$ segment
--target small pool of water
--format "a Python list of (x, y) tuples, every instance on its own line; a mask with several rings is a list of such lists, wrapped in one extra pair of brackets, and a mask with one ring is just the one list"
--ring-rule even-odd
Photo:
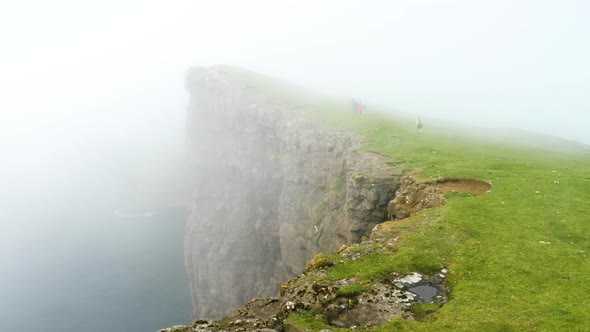
[(437, 288), (434, 287), (429, 285), (419, 285), (421, 286), (417, 286), (409, 288), (408, 291), (413, 293), (417, 295), (421, 299), (425, 302), (430, 303), (435, 302), (437, 298), (438, 292)]

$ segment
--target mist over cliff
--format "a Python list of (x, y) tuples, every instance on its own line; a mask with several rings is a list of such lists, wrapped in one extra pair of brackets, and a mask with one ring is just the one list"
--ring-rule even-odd
[[(184, 179), (184, 138), (183, 107), (174, 107), (172, 102), (164, 108), (146, 102), (152, 97), (145, 96), (144, 101), (135, 103), (136, 109), (129, 110), (130, 105), (115, 99), (96, 101), (90, 98), (74, 108), (68, 103), (47, 104), (42, 115), (35, 117), (35, 113), (15, 114), (1, 114), (12, 121), (2, 123), (0, 150), (3, 161), (0, 165), (0, 264), (1, 268), (0, 285), (4, 291), (0, 299), (0, 331), (152, 331), (180, 321), (189, 322), (191, 310), (188, 283), (185, 272), (182, 241), (187, 211), (176, 204), (188, 202), (182, 186)], [(106, 105), (97, 113), (91, 111), (97, 104)]]
[[(298, 273), (317, 250), (333, 251), (339, 243), (360, 239), (379, 217), (366, 211), (382, 204), (382, 194), (392, 188), (372, 188), (371, 177), (357, 171), (374, 168), (378, 178), (381, 156), (356, 154), (359, 138), (348, 131), (323, 131), (299, 118), (306, 102), (290, 104), (253, 96), (251, 87), (236, 86), (209, 71), (190, 71), (187, 91), (191, 97), (185, 125), (186, 94), (183, 90), (183, 72), (192, 65), (234, 64), (286, 79), (346, 101), (361, 97), (369, 109), (404, 113), (412, 123), (421, 114), (427, 127), (451, 122), (444, 136), (472, 142), (474, 132), (481, 142), (520, 143), (524, 147), (588, 153), (590, 144), (588, 82), (590, 78), (587, 13), (590, 5), (582, 1), (496, 1), (492, 2), (419, 0), (409, 2), (301, 1), (252, 0), (247, 2), (174, 0), (165, 2), (133, 0), (92, 2), (64, 0), (3, 1), (0, 5), (0, 155), (0, 262), (8, 296), (0, 297), (0, 330), (60, 329), (65, 330), (130, 330), (125, 315), (131, 311), (151, 317), (141, 328), (152, 329), (162, 321), (183, 320), (193, 304), (195, 316), (217, 316), (256, 295), (275, 293), (282, 280)], [(155, 211), (164, 206), (190, 204), (191, 215), (184, 236), (182, 213), (176, 211), (160, 220), (175, 225), (164, 229)], [(185, 251), (193, 303), (183, 291)], [(545, 134), (583, 142), (573, 146)], [(468, 129), (468, 136), (455, 130), (457, 122)], [(148, 299), (148, 289), (163, 290)], [(222, 261), (235, 263), (236, 268), (223, 267)], [(166, 298), (166, 286), (177, 294)], [(231, 219), (221, 230), (223, 215)], [(178, 309), (164, 309), (166, 300)], [(225, 285), (236, 285), (226, 295)], [(496, 131), (495, 126), (515, 130)], [(200, 80), (212, 75), (207, 84)]]
[(374, 226), (386, 219), (388, 202), (394, 194), (400, 179), (388, 171), (380, 156), (355, 152), (361, 141), (358, 134), (348, 131), (329, 130), (301, 116), (304, 107), (270, 100), (227, 78), (221, 68), (193, 68), (188, 72), (186, 87), (191, 96), (187, 114), (188, 151), (194, 184), (192, 212), (187, 224), (185, 238), (185, 254), (196, 318), (218, 318), (254, 298), (276, 295), (282, 283), (300, 273), (318, 252), (334, 252), (343, 244), (358, 241), (369, 233)]

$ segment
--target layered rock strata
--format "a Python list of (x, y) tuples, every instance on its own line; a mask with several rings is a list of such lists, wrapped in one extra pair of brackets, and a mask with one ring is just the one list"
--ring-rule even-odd
[(335, 252), (342, 244), (359, 241), (377, 224), (387, 220), (387, 206), (399, 185), (399, 177), (390, 172), (380, 155), (356, 152), (362, 138), (352, 132), (329, 129), (303, 115), (303, 107), (282, 104), (264, 99), (246, 87), (228, 80), (221, 72), (207, 68), (193, 68), (187, 72), (186, 88), (191, 97), (187, 113), (187, 149), (192, 177), (190, 181), (193, 188), (192, 211), (186, 226), (185, 245), (186, 264), (192, 295), (195, 318), (217, 318), (225, 315), (254, 298), (278, 295), (281, 283), (301, 273), (317, 252)]

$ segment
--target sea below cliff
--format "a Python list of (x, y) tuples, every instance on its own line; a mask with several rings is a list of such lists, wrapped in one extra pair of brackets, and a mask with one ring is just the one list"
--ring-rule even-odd
[(146, 165), (145, 151), (134, 150), (118, 142), (102, 149), (72, 149), (39, 165), (33, 165), (31, 171), (21, 168), (20, 173), (25, 175), (13, 178), (11, 182), (2, 184), (0, 217), (7, 221), (0, 225), (0, 331), (36, 332), (41, 331), (85, 332), (112, 331), (154, 331), (174, 324), (191, 322), (191, 301), (184, 264), (183, 241), (184, 226), (188, 211), (180, 207), (147, 209), (138, 213), (128, 206), (134, 206), (138, 193), (161, 192), (146, 185), (136, 187), (131, 179)]

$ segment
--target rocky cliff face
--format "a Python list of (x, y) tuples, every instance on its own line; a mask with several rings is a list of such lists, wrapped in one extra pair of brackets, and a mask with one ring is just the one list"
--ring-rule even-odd
[(187, 73), (186, 88), (190, 95), (190, 103), (187, 112), (188, 154), (190, 158), (193, 189), (192, 212), (186, 226), (185, 251), (195, 318), (216, 318), (225, 315), (254, 298), (278, 295), (280, 284), (300, 273), (317, 252), (335, 252), (342, 244), (357, 241), (368, 234), (375, 225), (387, 219), (387, 206), (399, 185), (399, 177), (389, 172), (381, 156), (369, 153), (360, 154), (355, 151), (362, 141), (354, 132), (329, 130), (303, 116), (301, 108), (265, 100), (246, 88), (227, 80), (221, 72), (206, 68), (193, 68)]

